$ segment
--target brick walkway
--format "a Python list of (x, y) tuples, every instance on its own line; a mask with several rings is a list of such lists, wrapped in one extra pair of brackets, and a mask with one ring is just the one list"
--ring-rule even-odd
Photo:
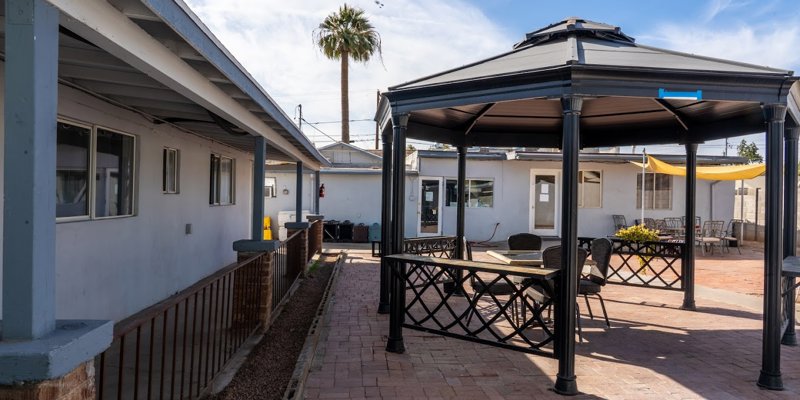
[[(576, 346), (576, 369), (581, 398), (637, 399), (648, 398), (676, 399), (699, 398), (731, 399), (738, 398), (800, 398), (800, 348), (782, 347), (782, 367), (786, 392), (761, 391), (754, 385), (760, 366), (761, 318), (758, 312), (707, 299), (698, 298), (699, 312), (679, 311), (683, 293), (610, 285), (603, 289), (613, 328), (606, 331), (602, 322), (583, 317), (585, 342)], [(306, 398), (416, 398), (505, 399), (561, 398), (550, 391), (557, 369), (557, 360), (404, 329), (407, 352), (401, 355), (384, 352), (389, 317), (377, 314), (378, 283), (377, 264), (365, 251), (351, 250), (334, 292), (334, 304), (328, 316), (315, 365), (306, 382)]]

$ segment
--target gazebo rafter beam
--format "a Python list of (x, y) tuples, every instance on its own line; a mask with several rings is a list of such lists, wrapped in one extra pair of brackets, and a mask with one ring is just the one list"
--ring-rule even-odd
[(494, 103), (489, 103), (480, 109), (478, 113), (477, 113), (465, 124), (464, 135), (465, 136), (469, 135), (479, 120), (491, 110), (497, 103), (493, 102)]
[(685, 131), (689, 131), (688, 125), (685, 121), (686, 117), (682, 115), (679, 111), (664, 99), (653, 99), (658, 104), (665, 110), (671, 114), (683, 128)]

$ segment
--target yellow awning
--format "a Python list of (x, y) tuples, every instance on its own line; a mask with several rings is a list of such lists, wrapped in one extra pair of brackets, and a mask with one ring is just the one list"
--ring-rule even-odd
[[(766, 170), (765, 164), (747, 164), (745, 165), (715, 166), (709, 167), (697, 167), (697, 179), (712, 180), (734, 180), (751, 179), (764, 174)], [(646, 169), (650, 172), (659, 173), (677, 176), (686, 176), (686, 168), (671, 165), (648, 155)], [(635, 162), (631, 162), (641, 168), (643, 164)]]

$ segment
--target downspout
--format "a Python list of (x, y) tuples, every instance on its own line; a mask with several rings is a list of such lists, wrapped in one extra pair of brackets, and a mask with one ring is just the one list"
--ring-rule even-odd
[(713, 194), (714, 186), (720, 182), (721, 181), (717, 180), (711, 183), (709, 187), (709, 221), (713, 221), (714, 220), (713, 215)]

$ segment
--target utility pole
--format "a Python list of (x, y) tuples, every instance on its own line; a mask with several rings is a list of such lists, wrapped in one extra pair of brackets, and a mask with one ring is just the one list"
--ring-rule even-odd
[(728, 155), (728, 146), (729, 146), (728, 142), (728, 138), (725, 138), (725, 142), (724, 151), (723, 155), (727, 157)]
[(298, 114), (298, 124), (301, 134), (302, 132), (302, 124), (303, 120), (302, 111), (302, 104), (300, 104), (297, 106)]

